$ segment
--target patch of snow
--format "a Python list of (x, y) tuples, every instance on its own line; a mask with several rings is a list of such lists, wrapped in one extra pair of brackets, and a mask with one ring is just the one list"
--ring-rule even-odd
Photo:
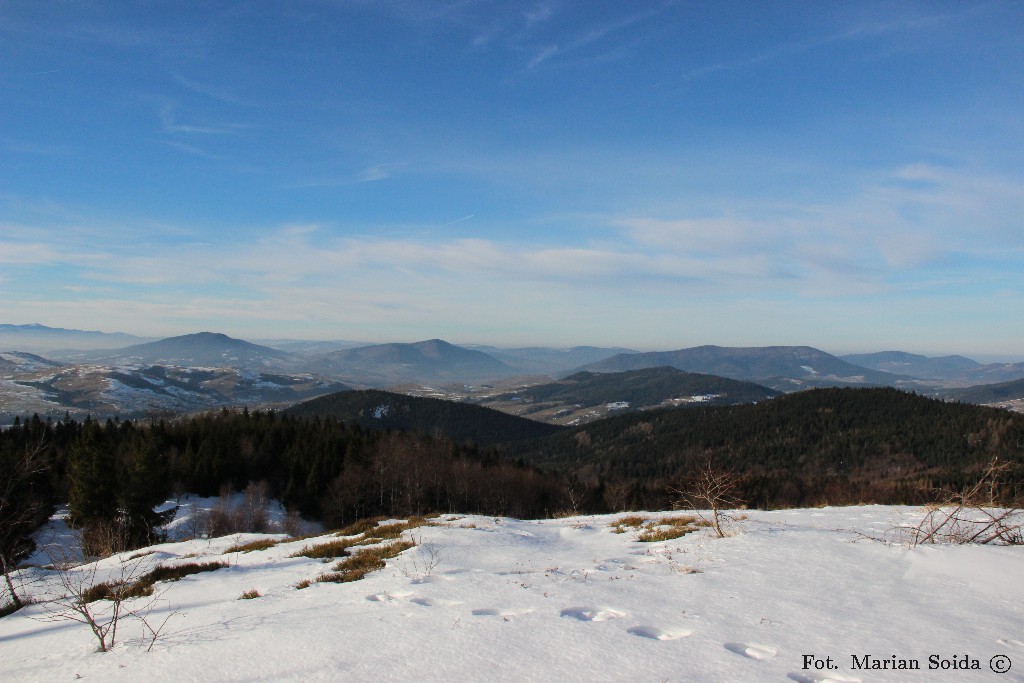
[[(719, 540), (703, 530), (670, 541), (643, 543), (634, 532), (612, 533), (613, 515), (527, 521), (495, 517), (448, 515), (412, 532), (419, 543), (361, 580), (343, 584), (315, 583), (300, 591), (295, 586), (331, 569), (317, 560), (293, 556), (301, 547), (335, 539), (329, 535), (282, 543), (262, 551), (223, 554), (232, 545), (262, 537), (247, 535), (155, 545), (141, 563), (228, 561), (229, 567), (167, 584), (153, 615), (159, 620), (174, 612), (150, 653), (136, 623), (126, 623), (119, 645), (111, 653), (99, 655), (86, 625), (42, 620), (46, 608), (37, 603), (0, 620), (0, 680), (43, 681), (83, 679), (122, 682), (159, 680), (246, 681), (374, 680), (431, 682), (468, 681), (671, 681), (679, 683), (856, 680), (874, 683), (957, 683), (973, 679), (1021, 681), (1017, 668), (1024, 664), (1024, 591), (1017, 581), (1024, 571), (1024, 549), (953, 546), (906, 548), (863, 540), (901, 524), (920, 521), (920, 508), (870, 506), (805, 510), (749, 511), (732, 536)], [(856, 671), (851, 655), (918, 660), (921, 671)], [(964, 657), (980, 661), (981, 675), (952, 669), (928, 670), (928, 656)], [(21, 570), (15, 580), (37, 580), (26, 590), (41, 597), (56, 592), (56, 578), (43, 570)], [(998, 655), (1016, 664), (1006, 676), (993, 676), (987, 666)], [(806, 655), (834, 661), (834, 670), (820, 670), (808, 665)], [(97, 564), (101, 576), (118, 571), (117, 558)], [(262, 597), (239, 601), (240, 594), (256, 588)]]

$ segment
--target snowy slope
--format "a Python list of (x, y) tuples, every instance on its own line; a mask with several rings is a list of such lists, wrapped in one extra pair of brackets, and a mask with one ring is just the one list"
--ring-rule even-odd
[[(42, 605), (33, 605), (0, 621), (0, 681), (150, 681), (656, 681), (1023, 681), (1024, 673), (1024, 548), (943, 546), (909, 549), (868, 541), (852, 531), (879, 536), (896, 524), (920, 520), (920, 509), (874, 506), (750, 513), (731, 538), (717, 539), (702, 531), (664, 542), (639, 543), (634, 532), (615, 534), (610, 525), (619, 515), (531, 521), (452, 515), (410, 532), (420, 545), (388, 561), (387, 568), (348, 584), (316, 583), (301, 591), (294, 585), (330, 569), (318, 560), (290, 557), (298, 548), (334, 537), (283, 543), (264, 551), (222, 554), (229, 545), (261, 537), (250, 535), (163, 544), (141, 561), (167, 563), (227, 560), (231, 567), (168, 584), (154, 615), (177, 609), (152, 652), (146, 652), (139, 626), (126, 622), (123, 642), (108, 654), (96, 654), (93, 637), (79, 624), (41, 622)], [(921, 671), (852, 670), (851, 655), (917, 660)], [(928, 670), (928, 656), (976, 658), (981, 671)], [(828, 672), (804, 667), (804, 654), (831, 659), (838, 669)], [(1005, 655), (1014, 668), (1000, 676), (988, 669), (991, 657)], [(264, 597), (239, 601), (242, 592), (256, 588)], [(22, 572), (22, 580), (47, 574), (36, 568)], [(441, 561), (427, 574), (432, 557)]]

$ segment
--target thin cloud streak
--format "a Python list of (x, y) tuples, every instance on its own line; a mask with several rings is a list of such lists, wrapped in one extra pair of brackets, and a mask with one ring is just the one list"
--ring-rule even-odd
[(838, 33), (811, 39), (775, 45), (748, 58), (726, 61), (695, 68), (682, 74), (679, 80), (686, 81), (694, 81), (721, 72), (737, 71), (777, 60), (785, 57), (802, 54), (829, 45), (848, 42), (932, 26), (950, 21), (957, 17), (973, 13), (973, 9), (968, 11), (920, 18), (895, 22), (863, 25)]

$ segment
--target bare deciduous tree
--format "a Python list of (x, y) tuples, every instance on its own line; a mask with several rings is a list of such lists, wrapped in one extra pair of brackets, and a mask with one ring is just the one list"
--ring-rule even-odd
[(20, 609), (25, 602), (17, 591), (11, 575), (20, 559), (32, 551), (34, 544), (29, 537), (37, 525), (41, 513), (45, 514), (43, 500), (31, 490), (35, 480), (47, 470), (49, 464), (44, 455), (45, 445), (40, 443), (32, 447), (28, 447), (20, 454), (0, 465), (0, 564), (8, 593), (15, 609)]

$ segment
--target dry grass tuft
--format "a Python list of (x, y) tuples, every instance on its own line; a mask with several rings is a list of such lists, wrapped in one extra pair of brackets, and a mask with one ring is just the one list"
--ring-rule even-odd
[(316, 582), (328, 582), (341, 583), (355, 581), (361, 579), (370, 572), (382, 569), (386, 566), (386, 560), (396, 556), (405, 550), (415, 547), (415, 542), (408, 540), (401, 540), (386, 545), (370, 548), (365, 548), (354, 554), (341, 560), (334, 568), (333, 572), (321, 575), (316, 578)]
[(642, 526), (647, 520), (646, 518), (640, 515), (628, 515), (613, 522), (611, 526), (612, 531), (619, 534), (624, 533), (630, 528), (636, 529)]
[(360, 535), (378, 526), (379, 522), (387, 518), (383, 517), (373, 517), (358, 520), (335, 532), (334, 535), (339, 537)]
[(282, 541), (271, 539), (260, 539), (249, 543), (233, 545), (225, 550), (223, 554), (239, 552), (246, 553), (254, 551), (260, 551), (268, 549), (277, 545)]
[(241, 600), (255, 599), (263, 596), (257, 589), (253, 588), (242, 593), (239, 598)]
[(645, 526), (641, 527), (636, 540), (643, 542), (657, 542), (675, 539), (697, 530), (698, 528), (708, 526), (708, 523), (698, 517), (691, 515), (664, 517), (648, 521)]
[(351, 538), (343, 538), (318, 544), (305, 546), (300, 550), (290, 555), (290, 557), (305, 557), (313, 559), (332, 559), (346, 555), (349, 547), (359, 544), (359, 541)]
[(119, 582), (99, 583), (90, 587), (82, 593), (81, 599), (83, 603), (90, 603), (99, 600), (122, 600), (152, 595), (154, 591), (153, 585), (160, 581), (176, 581), (189, 575), (206, 572), (228, 567), (228, 563), (220, 562), (208, 562), (206, 563), (189, 563), (169, 566), (159, 565), (134, 581), (123, 583)]

